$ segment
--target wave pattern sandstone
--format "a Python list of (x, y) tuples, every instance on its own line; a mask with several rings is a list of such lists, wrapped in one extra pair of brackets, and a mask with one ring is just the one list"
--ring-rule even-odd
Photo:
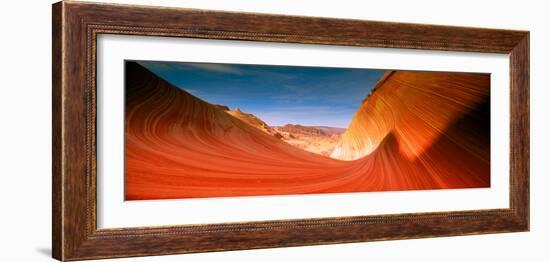
[[(401, 153), (412, 159), (420, 156), (436, 139), (445, 134), (447, 127), (464, 114), (474, 110), (483, 103), (488, 103), (490, 86), (490, 80), (488, 75), (481, 74), (417, 72), (409, 71), (390, 71), (385, 74), (375, 87), (372, 94), (365, 99), (353, 119), (347, 131), (343, 134), (339, 144), (331, 156), (338, 159), (347, 160), (352, 160), (360, 158), (373, 152), (389, 133), (393, 133), (399, 141)], [(459, 142), (466, 142), (463, 146), (469, 146), (466, 135), (468, 130), (463, 130), (466, 134), (452, 138)], [(470, 135), (477, 136), (475, 132)], [(489, 119), (487, 115), (487, 123)]]
[(489, 186), (489, 148), (488, 103), (489, 81), (488, 76), (472, 74), (447, 74), (442, 78), (439, 73), (398, 72), (391, 74), (363, 103), (338, 146), (340, 160), (302, 150), (242, 121), (226, 112), (218, 106), (203, 101), (161, 79), (137, 63), (127, 62), (126, 67), (126, 101), (125, 196), (127, 200), (298, 194), (485, 187)]

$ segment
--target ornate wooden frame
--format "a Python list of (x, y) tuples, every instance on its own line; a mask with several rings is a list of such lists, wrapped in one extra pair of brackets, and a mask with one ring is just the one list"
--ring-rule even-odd
[[(529, 32), (504, 30), (320, 18), (210, 11), (187, 9), (72, 2), (58, 2), (53, 5), (53, 230), (53, 257), (60, 260), (75, 260), (261, 248), (446, 236), (525, 231), (529, 231)], [(412, 49), (501, 53), (510, 54), (511, 120), (510, 208), (488, 210), (308, 219), (259, 222), (114, 229), (97, 229), (96, 224), (96, 43), (98, 34), (117, 34), (243, 40)]]

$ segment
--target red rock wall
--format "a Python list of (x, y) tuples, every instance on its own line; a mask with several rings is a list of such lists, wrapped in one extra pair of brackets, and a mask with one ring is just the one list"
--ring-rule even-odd
[[(126, 200), (296, 194), (456, 188), (489, 186), (488, 126), (483, 126), (489, 119), (482, 114), (482, 97), (488, 94), (488, 80), (478, 75), (462, 74), (434, 80), (429, 76), (437, 74), (426, 73), (420, 77), (408, 73), (396, 79), (393, 84), (380, 86), (375, 93), (381, 93), (373, 104), (379, 117), (364, 117), (365, 102), (349, 128), (358, 138), (347, 137), (348, 141), (372, 141), (373, 146), (369, 154), (352, 161), (337, 160), (298, 149), (251, 126), (217, 108), (164, 81), (136, 63), (128, 62), (126, 66), (126, 103), (125, 194)], [(363, 125), (379, 125), (376, 133), (368, 132), (369, 128), (357, 128)], [(350, 147), (343, 139), (342, 148), (365, 151), (360, 147)], [(413, 83), (434, 83), (423, 89)], [(451, 88), (438, 86), (442, 83)], [(447, 106), (441, 99), (452, 104)], [(383, 123), (375, 122), (379, 118)]]

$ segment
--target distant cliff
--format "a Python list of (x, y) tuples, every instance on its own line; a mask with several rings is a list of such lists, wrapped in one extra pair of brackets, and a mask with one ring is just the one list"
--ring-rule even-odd
[(225, 106), (224, 110), (229, 114), (258, 129), (266, 133), (279, 139), (283, 137), (278, 131), (271, 127), (266, 123), (254, 115), (249, 113), (245, 113), (243, 112), (238, 108), (231, 110), (227, 107)]

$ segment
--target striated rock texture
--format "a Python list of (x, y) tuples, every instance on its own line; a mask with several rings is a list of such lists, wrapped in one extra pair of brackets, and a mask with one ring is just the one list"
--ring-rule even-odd
[[(360, 151), (352, 156), (365, 155), (354, 160), (343, 161), (298, 149), (227, 113), (220, 107), (201, 100), (159, 78), (137, 63), (126, 62), (125, 198), (129, 200), (296, 194), (434, 189), (488, 187), (490, 183), (488, 107), (488, 76), (469, 74), (450, 75), (443, 80), (433, 73), (423, 73), (417, 77), (408, 73), (397, 78), (394, 85), (389, 77), (361, 107), (340, 145), (343, 152)], [(351, 147), (346, 141), (370, 146)], [(370, 128), (361, 125), (378, 125), (373, 134)], [(380, 116), (367, 116), (367, 110), (374, 110), (371, 114)], [(453, 103), (446, 106), (440, 99)], [(453, 88), (442, 88), (439, 84), (444, 84)], [(417, 83), (429, 83), (425, 88)]]
[[(489, 75), (483, 74), (459, 73), (443, 73), (404, 71), (389, 71), (381, 79), (368, 97), (363, 102), (346, 131), (341, 138), (331, 157), (344, 160), (356, 160), (375, 151), (388, 134), (393, 133), (400, 144), (400, 152), (412, 160), (420, 156), (441, 136), (449, 136), (445, 130), (455, 121), (465, 114), (488, 102), (490, 87), (490, 80)], [(480, 136), (487, 138), (489, 129), (485, 126), (480, 130), (476, 127), (472, 130), (461, 130), (465, 133), (452, 138), (455, 142), (464, 143), (461, 145), (475, 147), (476, 151), (482, 150), (487, 151), (490, 147), (482, 148), (468, 143), (472, 136)], [(486, 119), (488, 125), (489, 119), (487, 114)], [(483, 131), (485, 134), (476, 134)]]

